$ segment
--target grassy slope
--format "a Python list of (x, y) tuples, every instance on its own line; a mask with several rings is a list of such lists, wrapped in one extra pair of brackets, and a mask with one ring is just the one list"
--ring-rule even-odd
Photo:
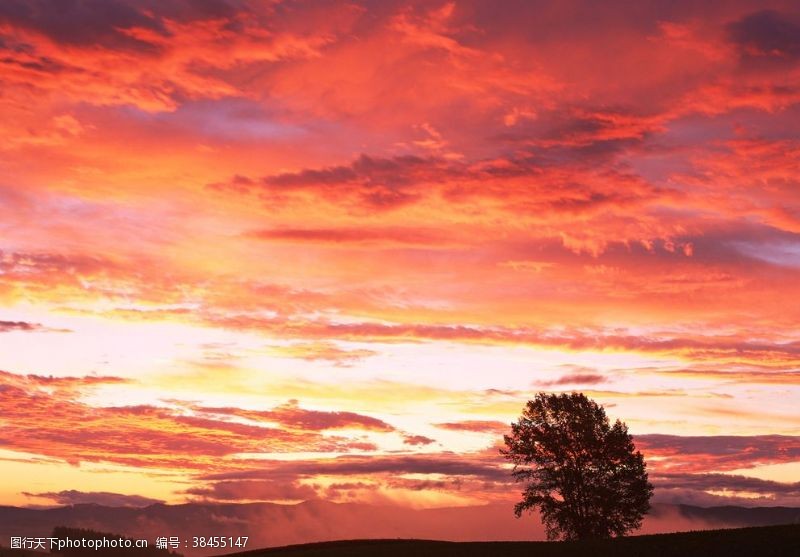
[(629, 537), (613, 540), (585, 542), (449, 542), (414, 540), (360, 540), (314, 543), (250, 551), (234, 554), (238, 557), (486, 557), (491, 556), (514, 557), (568, 557), (577, 556), (600, 557), (673, 557), (724, 557), (767, 557), (778, 556), (783, 557), (800, 556), (800, 525), (787, 525)]

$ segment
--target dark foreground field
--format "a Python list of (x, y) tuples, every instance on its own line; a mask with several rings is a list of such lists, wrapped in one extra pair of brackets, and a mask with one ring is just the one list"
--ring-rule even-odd
[(695, 557), (740, 557), (787, 557), (800, 556), (800, 525), (785, 525), (630, 537), (613, 540), (582, 542), (453, 542), (414, 540), (355, 540), (296, 545), (237, 553), (235, 557), (487, 557), (491, 556), (510, 557), (571, 557), (576, 556), (599, 557)]
[[(351, 540), (294, 545), (227, 554), (227, 557), (488, 557), (578, 557), (695, 557), (800, 557), (800, 524), (778, 526), (755, 527), (627, 537), (622, 539), (587, 542), (453, 542), (397, 539), (379, 540)], [(46, 557), (51, 554), (0, 548), (0, 557)], [(88, 550), (84, 553), (75, 552), (69, 557), (105, 557), (102, 551)], [(136, 549), (124, 553), (125, 557), (140, 557)]]

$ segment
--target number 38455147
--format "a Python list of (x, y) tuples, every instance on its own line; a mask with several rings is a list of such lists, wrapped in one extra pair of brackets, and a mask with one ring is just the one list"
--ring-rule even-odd
[(249, 537), (246, 536), (232, 537), (218, 536), (195, 536), (192, 540), (192, 548), (245, 548)]

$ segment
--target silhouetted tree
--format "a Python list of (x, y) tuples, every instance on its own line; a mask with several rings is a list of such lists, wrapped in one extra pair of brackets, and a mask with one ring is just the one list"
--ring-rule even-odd
[(528, 483), (523, 493), (523, 499), (514, 507), (517, 518), (526, 510), (539, 509), (549, 539), (585, 539), (621, 536), (640, 527), (644, 515), (648, 510), (653, 488), (649, 482), (643, 457), (635, 447), (626, 425), (618, 420), (611, 426), (602, 407), (581, 393), (554, 395), (541, 393), (528, 402), (518, 422), (511, 424), (511, 435), (503, 436), (507, 448), (500, 451), (514, 466), (512, 474), (516, 481)]

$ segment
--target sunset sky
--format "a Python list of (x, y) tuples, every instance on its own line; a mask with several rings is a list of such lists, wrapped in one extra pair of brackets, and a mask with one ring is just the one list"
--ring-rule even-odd
[(661, 502), (800, 506), (800, 14), (797, 2), (377, 1), (6, 0), (0, 3), (0, 478), (0, 505), (112, 504), (332, 500), (438, 507), (518, 500), (519, 494), (498, 451), (509, 424), (537, 392), (583, 391), (629, 425)]

